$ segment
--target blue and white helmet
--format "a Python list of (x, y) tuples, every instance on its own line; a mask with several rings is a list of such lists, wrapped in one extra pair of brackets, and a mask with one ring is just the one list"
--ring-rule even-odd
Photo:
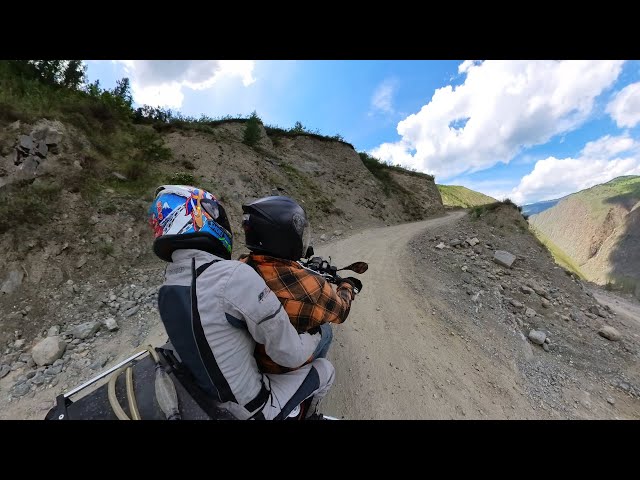
[(227, 259), (231, 258), (233, 239), (229, 222), (225, 210), (214, 195), (205, 190), (193, 186), (175, 185), (164, 185), (156, 188), (155, 199), (148, 212), (149, 222), (155, 234), (154, 251), (162, 260), (171, 261), (173, 251), (186, 248), (203, 250)]

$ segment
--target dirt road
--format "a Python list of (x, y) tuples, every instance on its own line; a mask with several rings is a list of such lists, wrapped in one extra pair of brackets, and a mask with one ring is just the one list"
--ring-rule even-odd
[(533, 410), (516, 384), (516, 366), (501, 368), (486, 353), (476, 352), (473, 344), (448, 328), (446, 319), (455, 314), (426, 291), (421, 295), (408, 285), (407, 276), (411, 274), (411, 263), (405, 247), (413, 236), (426, 229), (435, 230), (464, 216), (466, 212), (453, 212), (446, 216), (421, 222), (367, 230), (341, 241), (318, 248), (318, 254), (332, 257), (332, 263), (340, 267), (354, 261), (367, 261), (371, 268), (360, 277), (365, 285), (354, 303), (349, 318), (344, 324), (334, 326), (334, 342), (328, 356), (336, 367), (336, 382), (322, 408), (327, 414), (350, 419), (438, 419), (461, 418), (545, 418), (543, 414)]
[(640, 305), (636, 302), (615, 293), (592, 287), (590, 290), (599, 303), (607, 305), (618, 315), (623, 319), (629, 322), (634, 322), (640, 325)]
[[(491, 289), (486, 275), (479, 285), (482, 296), (477, 304), (459, 283), (461, 274), (457, 267), (448, 272), (441, 267), (464, 255), (464, 249), (448, 255), (434, 248), (437, 241), (424, 240), (449, 229), (446, 238), (453, 238), (463, 227), (465, 212), (460, 211), (426, 221), (365, 230), (347, 238), (319, 246), (316, 252), (340, 267), (355, 261), (368, 261), (370, 270), (359, 276), (365, 286), (354, 302), (348, 319), (343, 325), (334, 325), (334, 341), (328, 356), (336, 368), (336, 380), (321, 409), (326, 414), (349, 419), (533, 419), (566, 418), (640, 418), (639, 402), (628, 394), (632, 384), (637, 384), (634, 363), (627, 369), (620, 359), (633, 356), (637, 337), (637, 305), (617, 303), (610, 298), (600, 300), (618, 310), (623, 324), (613, 323), (627, 335), (624, 341), (626, 356), (613, 356), (609, 342), (575, 321), (566, 332), (549, 323), (555, 333), (552, 339), (563, 349), (557, 357), (530, 343), (502, 310), (488, 302)], [(82, 360), (88, 365), (108, 353), (111, 365), (127, 357), (137, 345), (162, 343), (167, 339), (155, 308), (149, 307), (133, 319), (122, 321), (120, 331), (89, 340), (91, 347), (80, 353), (76, 363)], [(52, 405), (55, 395), (87, 380), (98, 371), (78, 365), (66, 368), (55, 380), (58, 385), (34, 392), (8, 404), (3, 402), (20, 371), (12, 372), (0, 381), (0, 418), (41, 418)], [(521, 284), (525, 269), (512, 272), (511, 292)], [(602, 383), (614, 377), (619, 366), (624, 389)], [(159, 278), (153, 277), (147, 283), (159, 283)], [(477, 308), (490, 315), (479, 316)], [(577, 342), (568, 343), (570, 334)], [(480, 237), (489, 238), (486, 230)]]

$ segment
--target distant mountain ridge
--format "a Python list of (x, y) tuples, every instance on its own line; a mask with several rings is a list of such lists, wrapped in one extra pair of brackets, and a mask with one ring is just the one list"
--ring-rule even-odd
[(529, 221), (534, 231), (551, 248), (566, 256), (583, 277), (598, 284), (609, 284), (635, 292), (640, 298), (640, 176), (623, 176), (560, 199), (556, 205), (530, 217)]
[(522, 213), (526, 215), (533, 215), (541, 213), (546, 210), (556, 205), (563, 198), (558, 198), (560, 199), (556, 199), (550, 200), (537, 202), (525, 205), (522, 205)]

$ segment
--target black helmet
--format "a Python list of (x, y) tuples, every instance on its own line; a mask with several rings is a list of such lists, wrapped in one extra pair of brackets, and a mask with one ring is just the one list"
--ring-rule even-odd
[(294, 200), (285, 196), (269, 196), (257, 200), (251, 203), (243, 205), (243, 227), (245, 234), (245, 245), (253, 252), (286, 259), (295, 260), (301, 259), (308, 248), (311, 231), (304, 209)]

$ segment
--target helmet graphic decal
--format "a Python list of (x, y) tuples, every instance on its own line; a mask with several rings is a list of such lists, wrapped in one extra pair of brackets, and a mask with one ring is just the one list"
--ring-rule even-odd
[(158, 220), (162, 220), (163, 218), (162, 206), (162, 202), (158, 201), (156, 204), (157, 216)]
[(187, 234), (200, 232), (209, 234), (221, 242), (224, 247), (230, 253), (232, 249), (232, 236), (224, 209), (218, 202), (215, 196), (205, 190), (189, 186), (175, 185), (167, 185), (159, 188), (156, 193), (156, 198), (149, 210), (149, 222), (156, 238), (161, 236)]
[(202, 229), (203, 225), (203, 220), (202, 213), (201, 202), (204, 197), (204, 192), (201, 190), (195, 189), (191, 192), (191, 196), (186, 200), (185, 205), (185, 215), (191, 215), (193, 222), (193, 228), (196, 232)]

